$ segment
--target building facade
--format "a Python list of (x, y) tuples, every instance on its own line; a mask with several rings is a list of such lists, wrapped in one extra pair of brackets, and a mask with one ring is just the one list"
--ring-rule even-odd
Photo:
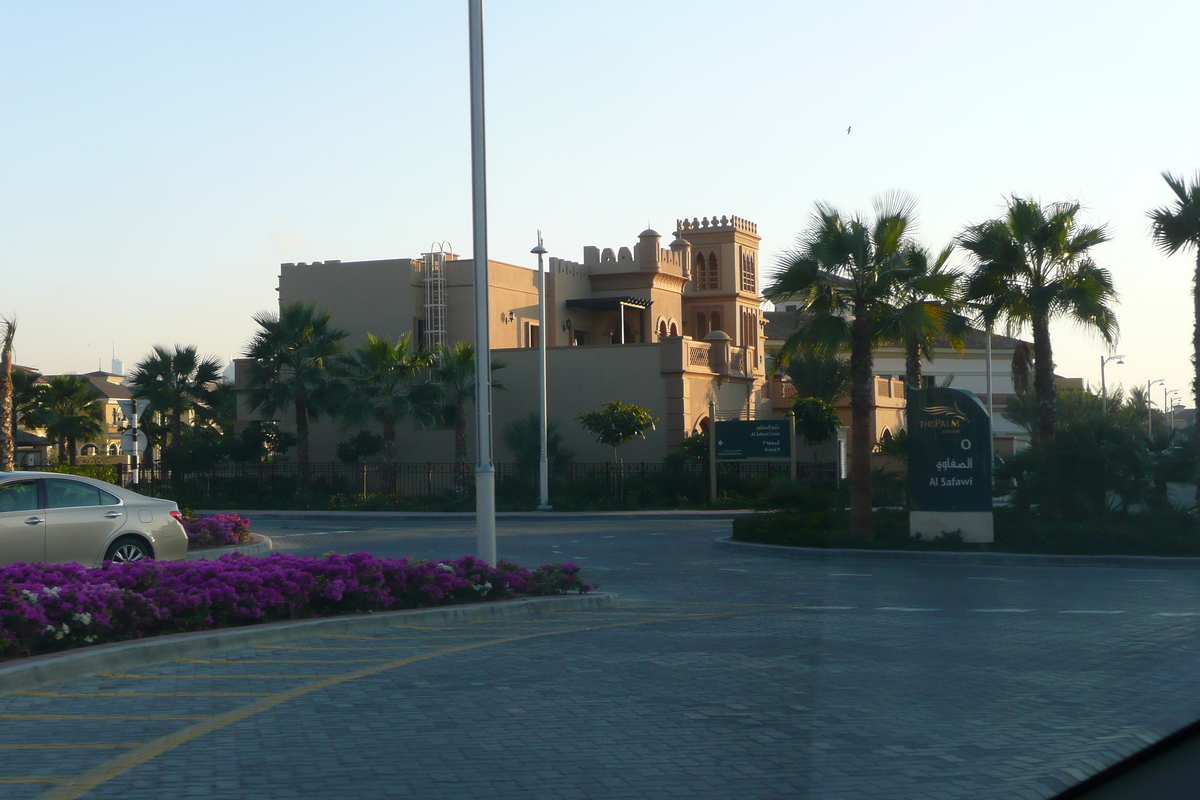
[[(493, 424), (496, 431), (537, 409), (537, 348), (543, 334), (547, 340), (548, 414), (580, 461), (608, 461), (612, 450), (594, 440), (574, 419), (612, 399), (647, 407), (659, 421), (647, 438), (624, 445), (620, 454), (626, 461), (657, 461), (690, 433), (708, 428), (710, 400), (716, 405), (718, 418), (754, 418), (773, 414), (766, 386), (756, 225), (737, 217), (678, 219), (673, 240), (664, 248), (659, 232), (644, 230), (631, 248), (584, 247), (581, 261), (550, 257), (546, 277), (547, 331), (539, 330), (537, 271), (496, 261), (488, 261), (491, 359), (504, 365), (494, 376), (503, 387), (493, 392)], [(474, 264), (444, 249), (409, 259), (281, 265), (279, 304), (306, 303), (331, 312), (333, 324), (348, 331), (350, 348), (370, 333), (394, 340), (408, 331), (424, 346), (474, 340)], [(401, 425), (396, 457), (406, 461), (453, 461), (453, 432)], [(334, 461), (337, 444), (357, 432), (325, 418), (310, 428), (311, 459), (315, 461)], [(245, 388), (249, 361), (235, 361), (235, 386)], [(239, 425), (259, 418), (242, 400), (239, 409)], [(292, 430), (290, 414), (280, 413), (277, 420), (284, 430)], [(497, 436), (496, 460), (510, 459)]]

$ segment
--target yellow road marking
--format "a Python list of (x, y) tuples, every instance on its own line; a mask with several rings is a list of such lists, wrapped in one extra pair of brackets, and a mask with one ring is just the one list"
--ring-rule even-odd
[(79, 698), (102, 697), (112, 698), (123, 697), (202, 697), (206, 696), (219, 697), (262, 697), (271, 695), (272, 692), (117, 692), (58, 693), (26, 690), (13, 693), (25, 696), (61, 698)]
[(0, 785), (5, 784), (51, 784), (64, 782), (66, 778), (56, 777), (34, 776), (8, 776), (6, 777), (0, 777)]
[(134, 743), (55, 743), (33, 744), (24, 743), (20, 744), (0, 744), (0, 750), (57, 750), (90, 749), (102, 750), (107, 749), (128, 749), (142, 746), (141, 742)]
[[(565, 634), (641, 625), (646, 622), (634, 620), (621, 622), (573, 627), (559, 627), (554, 630), (498, 638), (446, 647), (345, 673), (268, 696), (235, 710), (211, 717), (204, 721), (164, 736), (96, 767), (80, 775), (69, 778), (60, 785), (40, 795), (37, 800), (75, 800), (96, 787), (138, 766), (197, 738), (224, 728), (292, 700), (317, 691), (419, 662), (481, 648)], [(722, 614), (696, 615), (701, 617), (728, 616), (750, 613), (746, 611), (733, 611)]]
[(205, 719), (212, 715), (95, 715), (73, 714), (5, 714), (0, 714), (0, 720), (28, 720), (51, 721), (119, 721), (198, 720)]

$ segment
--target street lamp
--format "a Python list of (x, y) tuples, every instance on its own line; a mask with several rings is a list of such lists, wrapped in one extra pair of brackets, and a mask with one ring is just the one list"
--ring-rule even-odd
[(543, 266), (543, 255), (547, 252), (543, 245), (540, 229), (538, 235), (538, 245), (530, 252), (537, 255), (538, 261), (539, 331), (539, 357), (540, 443), (539, 476), (540, 501), (537, 510), (545, 511), (553, 510), (548, 501), (548, 453), (547, 386), (547, 338), (548, 334), (545, 283), (545, 274)]
[(1170, 419), (1169, 414), (1172, 408), (1169, 398), (1179, 394), (1179, 390), (1167, 390), (1164, 384), (1164, 401), (1163, 405), (1164, 425), (1168, 433), (1173, 425)]
[(1102, 409), (1103, 413), (1107, 414), (1107, 397), (1105, 377), (1105, 366), (1108, 362), (1116, 360), (1118, 364), (1124, 365), (1123, 355), (1115, 355), (1106, 358), (1102, 355), (1100, 365), (1102, 388)]
[(483, 17), (483, 0), (468, 0), (473, 243), (475, 313), (476, 409), (476, 556), (491, 565), (496, 565), (495, 470), (492, 457), (491, 361), (490, 348), (487, 231), (486, 170)]
[(1152, 422), (1151, 409), (1152, 411), (1151, 388), (1153, 385), (1165, 383), (1165, 379), (1147, 380), (1146, 403), (1147, 401), (1147, 434), (1148, 436), (1152, 434), (1152, 430), (1151, 428)]

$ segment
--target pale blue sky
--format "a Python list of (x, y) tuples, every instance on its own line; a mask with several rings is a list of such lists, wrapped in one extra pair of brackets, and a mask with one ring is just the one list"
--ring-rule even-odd
[[(669, 236), (677, 217), (734, 214), (758, 222), (765, 264), (771, 264), (802, 230), (817, 199), (853, 212), (887, 191), (902, 190), (918, 198), (923, 240), (939, 248), (965, 225), (997, 215), (1011, 192), (1083, 202), (1089, 223), (1108, 224), (1115, 240), (1096, 253), (1120, 289), (1123, 366), (1109, 365), (1110, 384), (1160, 378), (1189, 395), (1192, 256), (1161, 257), (1149, 239), (1145, 211), (1170, 200), (1160, 170), (1194, 174), (1200, 163), (1200, 122), (1193, 45), (1200, 7), (1194, 0), (1156, 2), (780, 2), (492, 0), (486, 3), (490, 255), (526, 265), (539, 227), (551, 254), (579, 260), (584, 245), (629, 246), (647, 223)], [(19, 317), (18, 361), (51, 372), (107, 368), (112, 347), (130, 365), (156, 344), (187, 343), (225, 359), (238, 354), (253, 331), (252, 313), (274, 306), (279, 262), (414, 256), (445, 239), (463, 256), (471, 253), (466, 2), (0, 2), (0, 313)], [(1098, 382), (1101, 342), (1067, 325), (1054, 332), (1058, 372)]]

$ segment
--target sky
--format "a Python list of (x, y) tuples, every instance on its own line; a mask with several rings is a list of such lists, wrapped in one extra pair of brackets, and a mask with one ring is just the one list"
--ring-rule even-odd
[[(583, 246), (630, 247), (647, 224), (670, 238), (677, 218), (734, 215), (757, 222), (766, 271), (805, 229), (818, 200), (848, 213), (870, 212), (874, 199), (896, 190), (918, 199), (919, 240), (939, 250), (966, 226), (999, 216), (1011, 195), (1082, 203), (1082, 222), (1105, 226), (1113, 239), (1093, 252), (1119, 291), (1120, 341), (1112, 351), (1095, 335), (1065, 322), (1052, 327), (1057, 372), (1098, 385), (1103, 354), (1126, 356), (1106, 368), (1109, 387), (1163, 379), (1152, 397), (1174, 389), (1190, 405), (1193, 252), (1166, 257), (1152, 243), (1146, 211), (1171, 202), (1162, 170), (1193, 178), (1200, 167), (1200, 107), (1195, 102), (1194, 32), (1200, 28), (1200, 3), (1019, 0), (1001, 3), (767, 0), (491, 1), (485, 3), (489, 256), (529, 267), (539, 228), (551, 255), (581, 261)], [(107, 369), (114, 352), (129, 368), (157, 345), (192, 345), (223, 360), (239, 356), (255, 329), (254, 314), (274, 308), (280, 262), (414, 257), (444, 240), (462, 257), (472, 254), (467, 1), (24, 2), (0, 0), (0, 314), (17, 319), (17, 362), (51, 373)]]

